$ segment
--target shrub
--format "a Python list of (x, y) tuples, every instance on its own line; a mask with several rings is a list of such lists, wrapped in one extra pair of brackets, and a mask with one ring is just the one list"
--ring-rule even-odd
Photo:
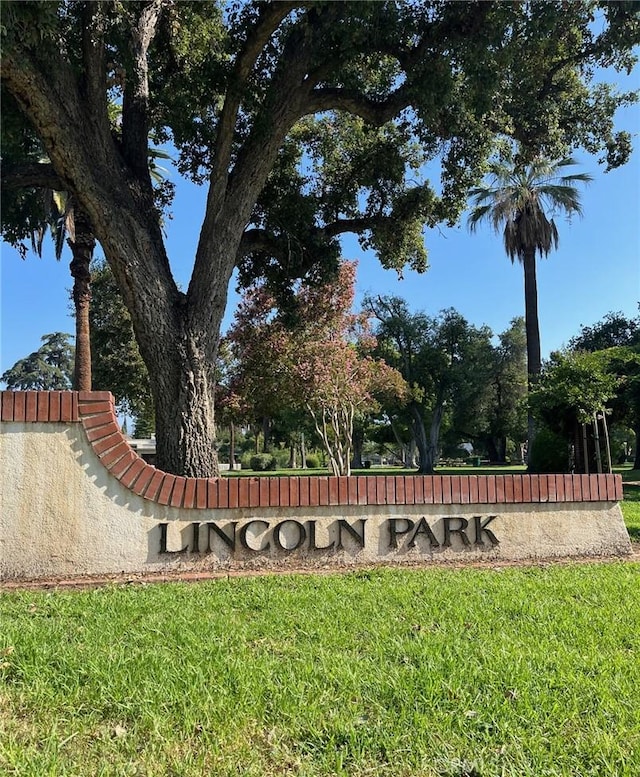
[(537, 431), (528, 458), (528, 470), (533, 473), (559, 473), (568, 472), (569, 466), (569, 450), (567, 440), (546, 427), (540, 427)]
[(288, 448), (277, 448), (269, 454), (273, 457), (275, 464), (268, 469), (284, 469), (288, 467), (289, 463), (290, 456), (290, 452)]
[(306, 462), (307, 468), (312, 469), (316, 469), (320, 467), (320, 461), (319, 457), (315, 454), (307, 454), (306, 458)]
[(260, 454), (255, 454), (250, 457), (250, 468), (255, 471), (262, 471), (275, 470), (277, 467), (277, 460), (271, 453), (262, 453)]
[(242, 454), (240, 459), (241, 469), (244, 470), (248, 470), (252, 469), (251, 464), (251, 460), (254, 454), (249, 451)]

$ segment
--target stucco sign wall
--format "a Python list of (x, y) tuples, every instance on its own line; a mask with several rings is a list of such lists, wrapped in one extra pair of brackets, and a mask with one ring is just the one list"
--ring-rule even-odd
[(346, 565), (392, 561), (396, 563), (442, 559), (523, 559), (585, 555), (623, 555), (632, 551), (618, 503), (623, 494), (620, 476), (518, 475), (460, 476), (264, 477), (181, 478), (159, 471), (139, 458), (119, 431), (110, 393), (101, 392), (2, 392), (0, 559), (0, 579), (14, 579), (128, 572), (155, 572), (179, 568), (193, 570)]

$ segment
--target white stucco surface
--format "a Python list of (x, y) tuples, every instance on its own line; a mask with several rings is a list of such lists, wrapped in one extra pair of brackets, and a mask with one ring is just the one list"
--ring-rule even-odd
[[(204, 510), (165, 507), (131, 493), (105, 470), (87, 441), (81, 425), (4, 423), (0, 440), (0, 579), (35, 579), (43, 577), (130, 572), (155, 572), (179, 568), (198, 570), (247, 567), (335, 565), (339, 567), (379, 561), (399, 563), (433, 559), (508, 560), (593, 555), (624, 555), (632, 551), (619, 504), (606, 502), (495, 505), (353, 506), (301, 508), (255, 508)], [(424, 516), (433, 535), (432, 539), (424, 528), (415, 538), (415, 547), (406, 547), (413, 533), (401, 534), (412, 520), (415, 529)], [(487, 526), (500, 544), (493, 545), (487, 532), (482, 532), (476, 545), (476, 517), (484, 522), (495, 516)], [(205, 525), (213, 521), (229, 538), (236, 537), (235, 550)], [(360, 534), (364, 522), (364, 548), (339, 521), (345, 521)], [(469, 520), (466, 546), (456, 529), (462, 525), (459, 519)], [(443, 547), (445, 525), (449, 525), (451, 547)], [(334, 545), (330, 550), (312, 549), (310, 534), (315, 531), (315, 547)], [(397, 548), (391, 547), (393, 525), (397, 530)], [(166, 531), (166, 553), (161, 553), (162, 531)], [(199, 536), (199, 551), (193, 553), (195, 533)], [(335, 547), (341, 535), (343, 549)]]

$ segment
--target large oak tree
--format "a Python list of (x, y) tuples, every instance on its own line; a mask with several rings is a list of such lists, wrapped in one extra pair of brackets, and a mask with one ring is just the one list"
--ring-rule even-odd
[[(506, 136), (550, 158), (560, 158), (577, 145), (605, 155), (611, 165), (623, 163), (629, 152), (628, 138), (613, 133), (612, 115), (625, 99), (590, 81), (597, 65), (629, 66), (639, 27), (634, 3), (498, 2), (237, 2), (65, 2), (7, 2), (3, 3), (2, 84), (34, 127), (51, 162), (25, 171), (5, 170), (2, 175), (23, 175), (24, 185), (39, 183), (48, 175), (53, 188), (70, 193), (87, 214), (129, 309), (142, 355), (149, 370), (156, 408), (158, 465), (171, 472), (200, 477), (215, 474), (213, 398), (215, 357), (231, 274), (237, 266), (243, 283), (262, 276), (286, 300), (296, 277), (320, 278), (338, 267), (338, 235), (355, 231), (387, 266), (427, 266), (420, 226), (456, 221), (496, 137)], [(210, 187), (191, 279), (186, 291), (178, 289), (171, 272), (149, 174), (149, 132), (177, 148), (180, 172)], [(440, 194), (419, 178), (421, 165), (441, 159)], [(122, 121), (114, 128), (108, 112), (112, 104), (122, 104)]]

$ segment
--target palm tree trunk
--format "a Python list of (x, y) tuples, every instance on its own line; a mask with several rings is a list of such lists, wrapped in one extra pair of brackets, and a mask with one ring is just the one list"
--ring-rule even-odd
[(75, 343), (75, 360), (73, 386), (76, 391), (90, 391), (92, 387), (89, 310), (91, 297), (90, 282), (90, 266), (95, 245), (95, 239), (88, 218), (77, 206), (74, 213), (75, 231), (74, 239), (69, 238), (68, 243), (72, 252), (72, 260), (70, 264), (70, 271), (74, 280), (73, 295), (75, 311), (76, 338)]
[[(541, 351), (538, 314), (538, 304), (536, 266), (535, 248), (530, 248), (525, 251), (523, 258), (525, 301), (525, 322), (527, 349), (527, 360), (528, 382), (530, 390), (537, 383), (541, 370)], [(528, 458), (530, 455), (535, 437), (535, 420), (529, 410), (528, 417)]]
[(527, 367), (530, 382), (535, 382), (541, 371), (541, 351), (538, 314), (538, 303), (535, 249), (527, 249), (523, 257), (525, 301), (525, 322), (527, 346)]

